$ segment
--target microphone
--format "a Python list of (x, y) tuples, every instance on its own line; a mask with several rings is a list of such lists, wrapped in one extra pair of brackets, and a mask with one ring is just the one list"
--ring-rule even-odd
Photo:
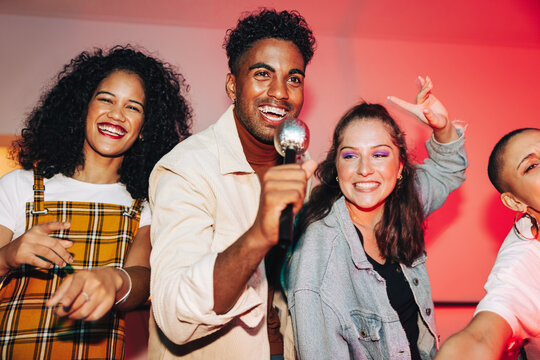
[[(296, 157), (302, 154), (307, 150), (309, 143), (309, 130), (305, 123), (298, 119), (290, 118), (284, 120), (277, 126), (274, 137), (274, 144), (277, 151), (280, 155), (284, 157), (284, 164), (296, 163)], [(293, 238), (293, 228), (294, 218), (292, 212), (293, 205), (289, 203), (282, 213), (280, 217), (278, 246), (284, 250), (289, 246)]]

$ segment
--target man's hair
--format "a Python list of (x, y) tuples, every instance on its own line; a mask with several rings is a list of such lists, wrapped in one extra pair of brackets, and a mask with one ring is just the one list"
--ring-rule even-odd
[(502, 181), (501, 175), (504, 165), (504, 154), (507, 146), (510, 140), (517, 135), (530, 130), (536, 131), (540, 131), (540, 129), (536, 128), (521, 128), (512, 131), (503, 136), (497, 143), (493, 149), (490, 155), (488, 165), (488, 175), (491, 182), (500, 194), (508, 191), (507, 184)]
[(278, 13), (276, 10), (263, 8), (246, 16), (238, 21), (236, 28), (227, 30), (223, 46), (226, 50), (230, 70), (233, 74), (237, 74), (239, 60), (243, 54), (251, 48), (257, 40), (272, 38), (289, 41), (293, 42), (298, 48), (303, 58), (305, 65), (309, 63), (314, 53), (316, 41), (311, 30), (306, 21), (297, 11), (282, 11)]

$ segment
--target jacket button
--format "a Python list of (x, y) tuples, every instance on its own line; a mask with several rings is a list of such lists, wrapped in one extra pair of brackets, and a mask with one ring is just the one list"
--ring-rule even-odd
[(427, 316), (430, 316), (431, 314), (431, 309), (429, 308), (428, 307), (425, 311)]
[(413, 284), (416, 286), (418, 286), (419, 282), (418, 278), (414, 278), (413, 280)]

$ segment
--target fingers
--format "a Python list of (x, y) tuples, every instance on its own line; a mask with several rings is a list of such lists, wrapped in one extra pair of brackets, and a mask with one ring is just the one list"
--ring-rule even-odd
[(301, 167), (304, 171), (306, 175), (306, 179), (308, 179), (312, 176), (316, 169), (318, 165), (316, 161), (312, 160), (308, 160), (302, 164)]
[[(73, 280), (73, 276), (68, 276), (62, 283), (60, 286), (54, 294), (46, 303), (46, 307), (51, 307), (55, 306), (60, 303), (60, 301), (64, 296), (69, 289), (71, 284)], [(66, 305), (70, 305), (72, 303), (70, 303)]]
[[(56, 231), (69, 229), (71, 225), (69, 222), (50, 222), (38, 225), (37, 225), (29, 230), (40, 233), (46, 236), (38, 240), (37, 246), (33, 246), (34, 252), (34, 259), (32, 259), (33, 265), (43, 267), (43, 259), (50, 262), (49, 266), (45, 266), (45, 268), (51, 268), (54, 264), (62, 268), (73, 261), (71, 254), (66, 249), (72, 247), (73, 243), (72, 241), (59, 239), (48, 236), (51, 232)], [(34, 263), (39, 263), (40, 265)]]
[(42, 224), (36, 225), (32, 228), (36, 228), (43, 232), (43, 233), (48, 235), (50, 233), (54, 231), (57, 231), (69, 229), (71, 225), (69, 222), (48, 222)]
[(424, 116), (423, 116), (421, 107), (418, 105), (413, 104), (403, 100), (394, 96), (388, 96), (387, 99), (391, 102), (403, 109), (409, 112), (425, 123), (427, 123), (427, 122)]
[(423, 109), (423, 113), (427, 120), (428, 124), (432, 129), (436, 130), (444, 128), (447, 124), (448, 123), (446, 117), (443, 116), (434, 112), (429, 108)]
[(40, 245), (39, 243), (33, 247), (34, 257), (40, 257), (50, 262), (50, 265), (56, 265), (62, 268), (73, 261), (73, 256), (65, 249), (72, 246), (72, 241), (61, 240), (49, 237), (45, 238)]
[(302, 166), (295, 164), (282, 165), (270, 168), (266, 173), (262, 181), (261, 198), (258, 212), (254, 227), (258, 233), (262, 234), (271, 244), (277, 242), (280, 216), (289, 203), (293, 205), (293, 213), (297, 213), (301, 208), (305, 198), (307, 181), (314, 171), (317, 165), (314, 160), (306, 161)]
[(431, 80), (428, 75), (424, 80), (420, 75), (418, 79), (421, 85), (421, 88), (419, 92), (416, 97), (416, 103), (419, 104), (423, 104), (428, 98), (433, 88), (433, 84)]
[(407, 111), (414, 113), (414, 112), (416, 105), (413, 104), (394, 96), (388, 96), (387, 99), (391, 102)]
[(115, 295), (115, 287), (110, 277), (107, 277), (104, 269), (90, 271), (81, 271), (65, 279), (54, 295), (47, 301), (46, 305), (51, 307), (56, 306), (55, 312), (59, 316), (66, 316), (72, 319), (80, 319), (88, 321), (98, 320), (110, 310), (114, 304)]
[(22, 235), (10, 243), (6, 247), (6, 254), (7, 262), (10, 268), (17, 268), (24, 264), (27, 264), (46, 269), (50, 269), (55, 265), (62, 267), (73, 261), (72, 255), (66, 250), (74, 244), (68, 240), (63, 240), (52, 237), (49, 234), (53, 231), (70, 228), (70, 223), (52, 222), (34, 226)]

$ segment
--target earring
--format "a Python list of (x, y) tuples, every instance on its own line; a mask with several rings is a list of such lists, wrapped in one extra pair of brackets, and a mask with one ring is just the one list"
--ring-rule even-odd
[(339, 179), (337, 175), (335, 179), (337, 180), (335, 181), (339, 183)]
[(537, 233), (538, 231), (538, 225), (536, 221), (532, 216), (527, 213), (525, 213), (522, 217), (518, 219), (518, 217), (519, 213), (516, 213), (514, 217), (514, 224), (513, 226), (518, 235), (527, 240), (535, 240), (537, 239), (533, 236), (532, 238), (527, 237), (523, 234), (522, 234), (517, 225), (517, 222), (523, 218), (524, 217), (528, 217), (530, 220), (532, 224), (536, 229)]
[(398, 178), (398, 181), (401, 181), (403, 178), (402, 174), (400, 174)]

